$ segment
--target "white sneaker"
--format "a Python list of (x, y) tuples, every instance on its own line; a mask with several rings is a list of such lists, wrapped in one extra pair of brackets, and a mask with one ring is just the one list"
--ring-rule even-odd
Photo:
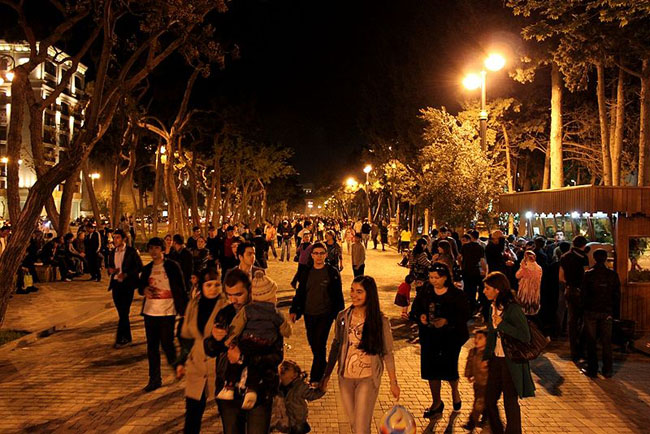
[(253, 408), (256, 402), (257, 397), (257, 393), (253, 391), (250, 390), (246, 392), (241, 408), (245, 410), (249, 410)]
[(216, 398), (222, 400), (234, 400), (234, 389), (225, 387), (217, 394)]

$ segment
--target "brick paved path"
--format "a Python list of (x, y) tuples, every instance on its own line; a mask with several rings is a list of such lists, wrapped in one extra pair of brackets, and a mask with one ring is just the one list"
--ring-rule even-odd
[[(52, 314), (64, 306), (68, 313), (78, 305), (90, 312), (89, 300), (93, 300), (99, 313), (87, 320), (23, 347), (0, 350), (0, 433), (27, 432), (177, 432), (182, 429), (184, 406), (182, 383), (175, 382), (170, 368), (163, 369), (163, 388), (149, 394), (140, 392), (147, 380), (146, 349), (142, 319), (137, 315), (139, 302), (135, 301), (132, 313), (135, 345), (119, 350), (112, 349), (117, 314), (104, 308), (111, 298), (103, 285), (66, 284), (56, 283), (50, 290), (69, 292), (70, 304), (64, 303), (61, 298), (50, 295)], [(615, 354), (616, 376), (610, 380), (589, 380), (582, 376), (573, 364), (567, 361), (567, 345), (556, 343), (552, 350), (533, 364), (538, 397), (522, 401), (522, 416), (525, 433), (573, 432), (600, 433), (650, 432), (650, 359), (643, 356)], [(427, 384), (419, 378), (419, 347), (406, 342), (408, 332), (397, 319), (400, 310), (392, 304), (395, 289), (406, 270), (395, 265), (399, 257), (394, 253), (369, 251), (367, 273), (376, 277), (380, 288), (383, 309), (393, 319), (398, 376), (402, 391), (401, 402), (417, 416), (431, 403)], [(314, 433), (349, 433), (336, 382), (333, 378), (327, 396), (310, 405), (310, 421)], [(471, 402), (471, 385), (463, 379), (460, 386), (464, 404), (460, 414), (450, 413), (451, 399), (449, 388), (443, 385), (443, 398), (447, 404), (444, 416), (432, 425), (418, 416), (418, 432), (464, 432), (460, 426), (467, 419)], [(295, 333), (287, 342), (286, 356), (297, 361), (305, 368), (309, 367), (311, 354), (306, 343), (304, 324), (301, 320), (294, 328)], [(271, 261), (270, 275), (280, 284), (280, 301), (286, 301), (292, 292), (288, 285), (296, 264)], [(41, 325), (45, 317), (57, 318), (45, 312), (47, 300), (32, 300), (32, 311), (26, 310), (29, 303), (22, 301), (20, 318), (27, 324), (31, 315)], [(393, 404), (385, 377), (375, 411), (376, 420)], [(204, 417), (204, 432), (221, 433), (215, 406), (211, 402)], [(346, 295), (351, 279), (350, 262), (347, 256), (343, 276)], [(465, 348), (461, 354), (461, 365), (466, 355)]]

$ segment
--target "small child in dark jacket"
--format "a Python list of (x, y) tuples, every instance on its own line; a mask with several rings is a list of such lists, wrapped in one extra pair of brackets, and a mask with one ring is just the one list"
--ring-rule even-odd
[(480, 425), (480, 421), (485, 409), (485, 397), (488, 374), (488, 362), (483, 360), (483, 356), (487, 340), (487, 329), (475, 329), (474, 346), (469, 352), (465, 368), (464, 376), (473, 384), (474, 396), (473, 407), (469, 421), (462, 427), (471, 431), (476, 427)]
[(310, 432), (311, 428), (307, 421), (308, 411), (307, 401), (312, 401), (321, 398), (326, 392), (320, 388), (314, 388), (310, 387), (306, 380), (306, 373), (302, 372), (298, 364), (289, 360), (284, 360), (280, 366), (280, 392), (279, 396), (284, 399), (285, 406), (289, 425), (288, 427), (278, 427), (279, 430), (293, 434), (304, 434)]
[[(252, 302), (244, 306), (233, 319), (228, 330), (228, 335), (224, 343), (228, 347), (237, 345), (242, 351), (249, 353), (264, 353), (269, 352), (281, 335), (288, 338), (291, 333), (291, 327), (284, 317), (276, 308), (276, 300), (277, 284), (267, 277), (263, 271), (257, 270), (252, 281), (251, 290)], [(229, 363), (226, 369), (224, 388), (217, 394), (217, 399), (226, 400), (233, 400), (235, 395), (235, 386), (245, 390), (242, 408), (246, 410), (253, 408), (257, 399), (256, 385), (260, 383), (266, 369), (277, 370), (277, 366), (249, 366), (245, 364)]]

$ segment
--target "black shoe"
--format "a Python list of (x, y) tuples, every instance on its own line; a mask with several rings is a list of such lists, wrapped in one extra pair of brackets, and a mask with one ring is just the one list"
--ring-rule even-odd
[(453, 410), (456, 412), (460, 411), (462, 406), (462, 400), (461, 400), (457, 402), (453, 402)]
[(20, 288), (15, 291), (16, 294), (27, 294), (30, 292), (25, 289)]
[(158, 381), (154, 382), (150, 381), (143, 389), (144, 392), (147, 393), (151, 392), (161, 387), (162, 386), (161, 381)]
[(426, 410), (425, 411), (423, 415), (424, 418), (432, 418), (438, 415), (441, 415), (444, 409), (444, 402), (441, 402), (439, 406), (438, 407), (434, 409), (431, 407)]
[(129, 345), (131, 342), (132, 341), (128, 341), (124, 340), (126, 341), (121, 341), (117, 342), (114, 344), (114, 348), (117, 349), (122, 348)]
[(476, 426), (476, 425), (473, 419), (469, 418), (468, 422), (461, 426), (464, 429), (469, 431), (473, 431)]
[(597, 378), (597, 373), (589, 371), (588, 369), (582, 368), (580, 370), (582, 374), (590, 378)]
[(602, 375), (606, 378), (608, 379), (613, 377), (613, 372), (603, 372)]
[(30, 293), (33, 292), (38, 292), (39, 289), (38, 288), (34, 286), (29, 286), (31, 287), (26, 288), (26, 291)]

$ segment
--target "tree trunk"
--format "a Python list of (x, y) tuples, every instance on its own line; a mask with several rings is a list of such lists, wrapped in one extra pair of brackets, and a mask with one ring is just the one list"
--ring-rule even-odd
[(553, 61), (551, 72), (551, 121), (550, 144), (550, 188), (560, 188), (564, 185), (563, 172), (563, 157), (562, 134), (562, 89), (563, 85), (558, 65)]
[(15, 226), (18, 221), (21, 208), (20, 203), (19, 170), (19, 166), (18, 161), (21, 157), (22, 130), (25, 120), (25, 113), (27, 109), (26, 102), (24, 95), (31, 86), (28, 75), (21, 69), (17, 69), (15, 73), (14, 79), (11, 84), (11, 114), (8, 134), (7, 139), (7, 183), (6, 190), (9, 216), (11, 223)]
[[(192, 157), (191, 170), (189, 170), (190, 185), (192, 186), (190, 193), (191, 203), (191, 210), (193, 226), (200, 226), (200, 217), (198, 207), (198, 191), (199, 187), (196, 174), (196, 167), (197, 153), (193, 148)], [(207, 209), (206, 212), (207, 215)]]
[(161, 151), (163, 140), (162, 142), (162, 138), (159, 142), (158, 149), (156, 153), (155, 173), (155, 177), (153, 189), (153, 193), (152, 216), (153, 220), (152, 225), (153, 236), (156, 237), (158, 236), (158, 223), (159, 213), (160, 191), (161, 187), (160, 186), (161, 171), (163, 171), (162, 163), (161, 158)]
[(646, 186), (650, 185), (650, 60), (646, 59), (642, 64), (640, 103), (640, 121), (639, 150), (638, 186)]
[[(551, 148), (549, 145), (546, 149), (544, 163), (543, 179), (542, 184), (542, 189), (550, 189), (550, 177), (551, 155)], [(528, 180), (524, 176), (524, 181)], [(528, 189), (524, 188), (524, 192)]]
[(12, 234), (7, 243), (6, 249), (0, 257), (0, 304), (0, 326), (2, 325), (6, 312), (9, 300), (15, 288), (16, 273), (24, 257), (36, 223), (41, 213), (43, 206), (48, 197), (52, 197), (52, 192), (65, 168), (53, 172), (52, 168), (47, 175), (37, 181), (30, 189), (25, 203), (20, 213), (18, 220), (13, 224)]
[(88, 173), (88, 166), (87, 161), (83, 163), (82, 174), (84, 180), (84, 184), (88, 192), (89, 198), (93, 212), (94, 218), (96, 222), (101, 222), (101, 217), (100, 212), (91, 178)]
[(77, 170), (69, 177), (68, 177), (63, 185), (63, 191), (61, 196), (60, 205), (59, 225), (57, 227), (57, 235), (62, 236), (69, 232), (70, 217), (71, 215), (73, 198), (77, 188), (77, 182), (79, 182), (79, 170)]
[(120, 196), (122, 184), (122, 178), (120, 172), (120, 165), (121, 159), (119, 154), (117, 158), (114, 162), (114, 170), (112, 182), (111, 187), (111, 205), (110, 222), (113, 228), (117, 228), (118, 223), (120, 220), (121, 209)]
[[(514, 183), (512, 173), (511, 161), (510, 146), (509, 138), (505, 124), (501, 124), (504, 140), (504, 144), (506, 161), (506, 165), (507, 185), (509, 194), (514, 192)], [(513, 235), (514, 231), (514, 216), (511, 212), (508, 215), (508, 233)]]
[(597, 96), (599, 116), (599, 121), (601, 141), (601, 157), (603, 173), (603, 180), (605, 185), (612, 186), (612, 164), (609, 145), (609, 123), (607, 111), (606, 85), (605, 68), (603, 63), (599, 63), (596, 65), (597, 73)]
[(611, 151), (612, 167), (612, 185), (616, 186), (621, 185), (621, 181), (620, 163), (623, 146), (624, 134), (625, 108), (625, 72), (620, 67), (619, 70), (616, 96), (615, 115), (615, 126), (613, 144)]

